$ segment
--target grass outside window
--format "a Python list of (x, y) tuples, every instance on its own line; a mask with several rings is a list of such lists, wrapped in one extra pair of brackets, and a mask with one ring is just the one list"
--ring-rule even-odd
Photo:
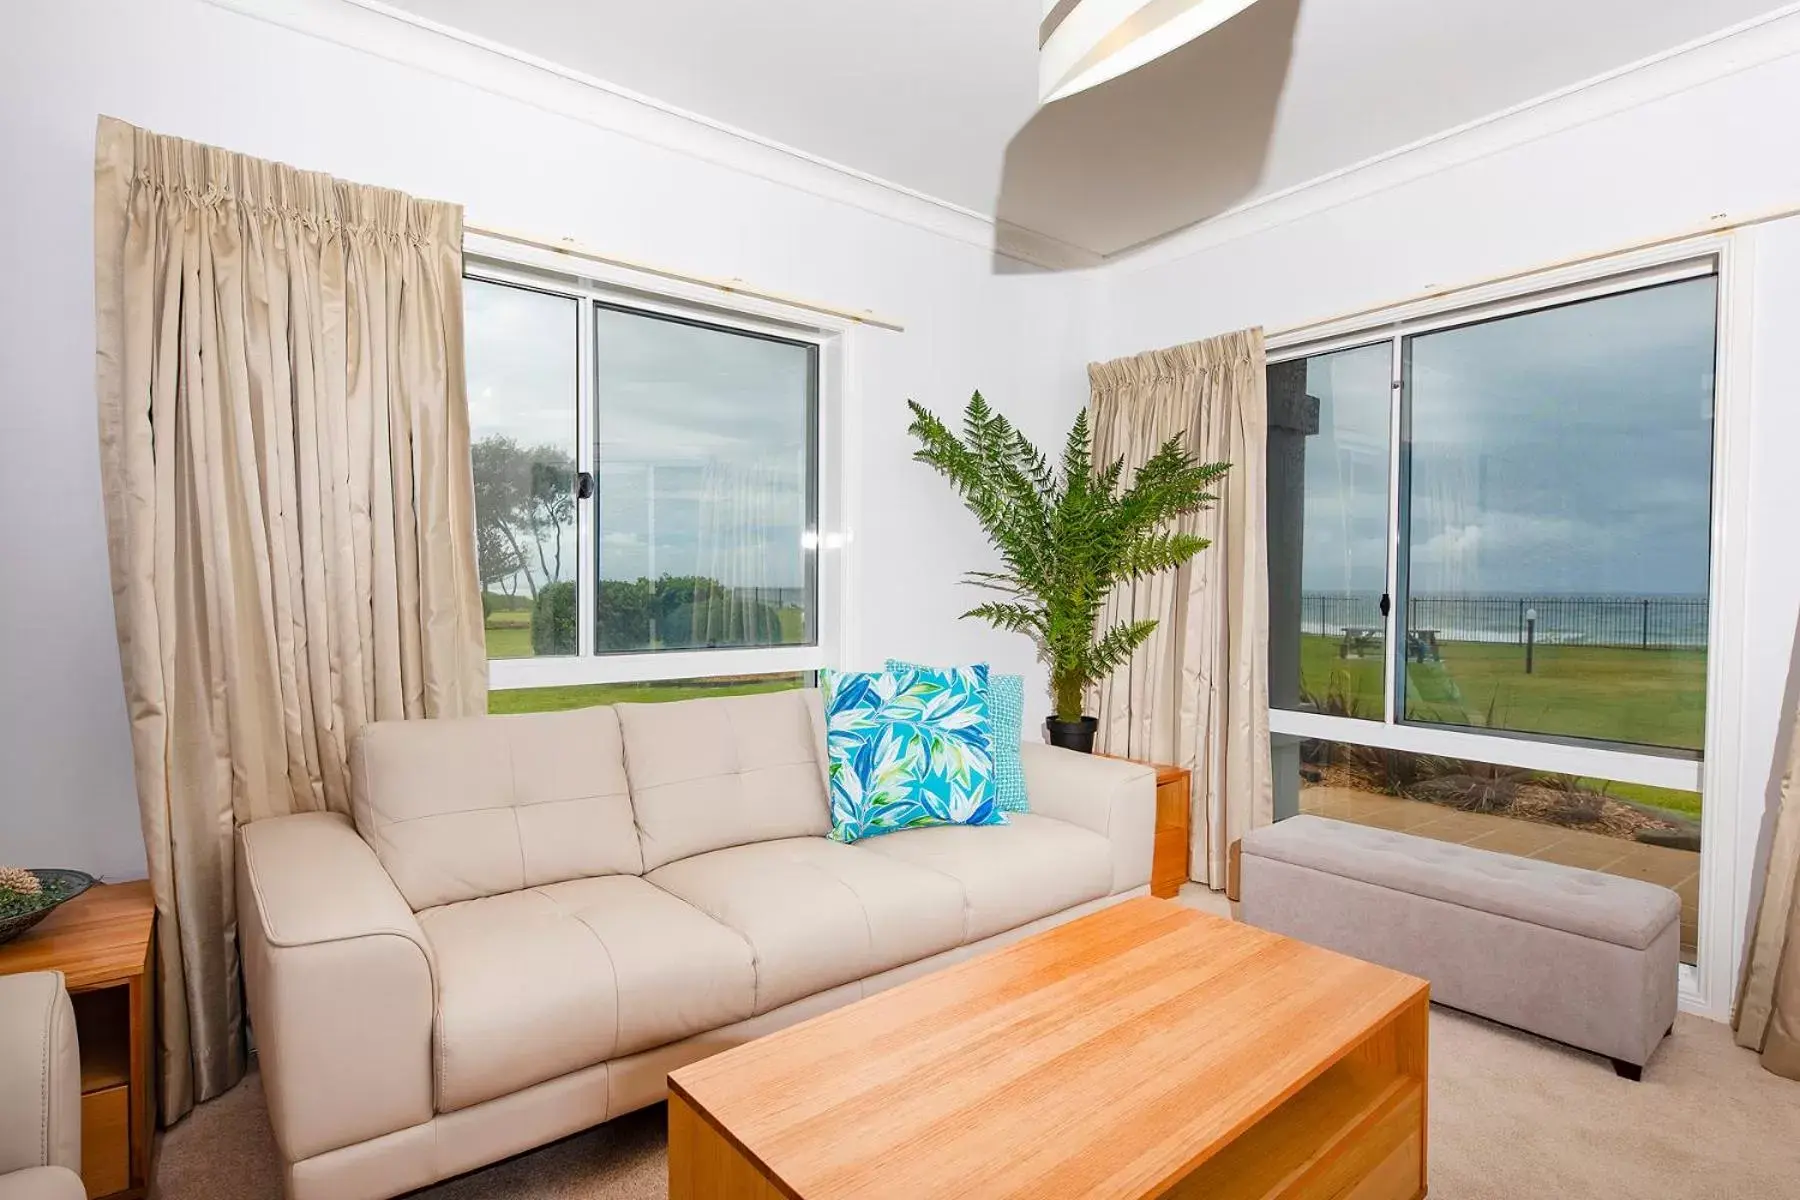
[(562, 686), (489, 691), (489, 711), (490, 715), (562, 711), (618, 703), (655, 703), (711, 697), (743, 696), (799, 689), (811, 685), (809, 674), (793, 674)]
[[(1559, 645), (1535, 647), (1532, 674), (1525, 674), (1523, 647), (1514, 644), (1444, 642), (1441, 662), (1407, 664), (1407, 720), (1473, 729), (1493, 728), (1699, 752), (1704, 744), (1706, 653), (1702, 650), (1641, 649)], [(1341, 638), (1305, 635), (1301, 647), (1303, 707), (1332, 715), (1381, 720), (1385, 665), (1378, 652), (1362, 658), (1340, 658)], [(1585, 782), (1614, 796), (1698, 818), (1701, 803), (1698, 794), (1637, 784), (1593, 780)]]

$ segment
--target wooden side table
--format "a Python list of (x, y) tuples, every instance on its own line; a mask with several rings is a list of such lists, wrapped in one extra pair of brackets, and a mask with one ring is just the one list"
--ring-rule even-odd
[(0, 975), (55, 969), (63, 973), (76, 1015), (82, 1078), (82, 1177), (91, 1200), (134, 1200), (147, 1194), (154, 1127), (152, 1029), (154, 903), (148, 881), (97, 886), (58, 909), (29, 932), (0, 948)]
[(1177, 897), (1182, 886), (1189, 881), (1191, 781), (1189, 769), (1173, 765), (1153, 764), (1157, 771), (1157, 813), (1151, 879), (1151, 895), (1169, 900)]
[(1164, 899), (1176, 899), (1182, 885), (1189, 881), (1191, 774), (1187, 768), (1169, 764), (1152, 763), (1116, 755), (1099, 755), (1139, 763), (1156, 769), (1156, 819), (1150, 887), (1151, 895)]

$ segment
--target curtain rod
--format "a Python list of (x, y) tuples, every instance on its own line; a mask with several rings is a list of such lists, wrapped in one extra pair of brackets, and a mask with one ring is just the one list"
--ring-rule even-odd
[(904, 326), (897, 321), (885, 318), (869, 310), (853, 311), (754, 287), (739, 279), (718, 279), (660, 267), (602, 252), (570, 239), (552, 239), (501, 228), (465, 225), (466, 233), (617, 268), (670, 281), (703, 287), (731, 295), (746, 297), (895, 332), (904, 332)]
[(1522, 280), (1551, 271), (1590, 264), (1637, 251), (1649, 250), (1697, 238), (1800, 216), (1800, 204), (1765, 211), (1734, 220), (1720, 219), (1676, 233), (1580, 255), (1522, 270), (1486, 277), (1451, 287), (1427, 289), (1396, 301), (1379, 304), (1266, 332), (1265, 340), (1285, 339), (1314, 330), (1350, 322), (1362, 317), (1374, 317), (1406, 306), (1491, 286)]

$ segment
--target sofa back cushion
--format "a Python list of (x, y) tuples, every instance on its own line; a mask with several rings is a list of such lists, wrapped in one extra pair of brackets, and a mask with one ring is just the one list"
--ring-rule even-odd
[(616, 706), (645, 870), (710, 850), (782, 838), (825, 835), (831, 826), (823, 779), (823, 715), (817, 690), (805, 690), (750, 696)]
[(513, 891), (525, 887), (609, 874), (638, 874), (643, 870), (623, 762), (619, 723), (612, 708), (598, 707), (565, 712), (453, 719), (379, 722), (366, 727), (353, 744), (351, 759), (354, 815), (357, 827), (414, 910)]

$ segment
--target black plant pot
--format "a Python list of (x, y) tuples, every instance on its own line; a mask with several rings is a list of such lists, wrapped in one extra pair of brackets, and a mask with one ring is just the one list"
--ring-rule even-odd
[(1051, 746), (1092, 754), (1099, 720), (1092, 716), (1083, 716), (1078, 722), (1064, 722), (1052, 717), (1045, 720)]

